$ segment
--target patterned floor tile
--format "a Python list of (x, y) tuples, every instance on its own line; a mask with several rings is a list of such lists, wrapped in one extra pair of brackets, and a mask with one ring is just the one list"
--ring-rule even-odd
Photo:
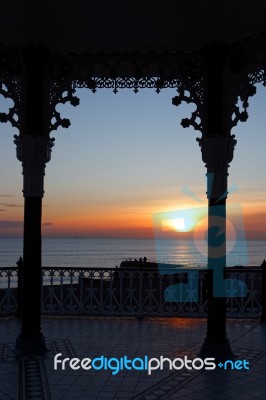
[(47, 378), (46, 370), (44, 362), (42, 358), (28, 358), (30, 359), (20, 360), (19, 363), (19, 399), (22, 400), (38, 399), (43, 400), (51, 400), (50, 390)]

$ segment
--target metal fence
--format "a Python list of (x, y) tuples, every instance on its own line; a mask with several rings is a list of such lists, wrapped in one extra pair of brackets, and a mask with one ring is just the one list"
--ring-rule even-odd
[[(189, 269), (185, 270), (167, 270), (160, 273), (154, 269), (88, 268), (84, 269), (66, 268), (51, 268), (43, 267), (42, 299), (42, 313), (48, 315), (98, 315), (121, 316), (169, 316), (192, 317), (205, 317), (207, 309), (207, 280), (208, 270)], [(227, 313), (228, 317), (241, 318), (260, 318), (262, 311), (262, 270), (253, 268), (234, 268), (226, 270)], [(14, 268), (0, 268), (0, 316), (16, 315), (18, 308), (20, 288), (18, 284), (18, 267)]]

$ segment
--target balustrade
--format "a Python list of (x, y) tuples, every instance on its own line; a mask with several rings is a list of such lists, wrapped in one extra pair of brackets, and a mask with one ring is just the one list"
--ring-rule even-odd
[[(98, 315), (121, 316), (134, 316), (139, 317), (152, 316), (206, 317), (207, 305), (207, 278), (208, 270), (201, 269), (173, 270), (168, 270), (163, 274), (154, 269), (84, 268), (85, 269), (76, 268), (42, 267), (42, 314), (47, 315)], [(262, 268), (228, 268), (226, 274), (228, 279), (227, 290), (227, 317), (240, 318), (259, 318), (262, 313)], [(16, 315), (18, 304), (18, 267), (0, 268), (0, 316)], [(240, 283), (235, 287), (234, 282)]]

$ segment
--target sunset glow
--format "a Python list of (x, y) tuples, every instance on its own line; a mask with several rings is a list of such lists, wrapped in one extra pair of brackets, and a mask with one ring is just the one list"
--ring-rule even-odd
[[(200, 212), (198, 216), (197, 217), (196, 213), (191, 210), (184, 210), (180, 209), (182, 210), (176, 212), (176, 214), (181, 215), (175, 218), (171, 218), (164, 220), (163, 219), (161, 223), (162, 225), (162, 230), (165, 231), (187, 232), (191, 231), (197, 224), (199, 217), (200, 219)], [(170, 215), (173, 215), (175, 212), (171, 211), (170, 210)]]
[(182, 216), (181, 218), (177, 218), (169, 221), (169, 225), (175, 230), (178, 231), (186, 231), (188, 230), (185, 223), (185, 220)]
[[(71, 128), (54, 133), (55, 141), (51, 160), (46, 167), (42, 225), (43, 236), (125, 237), (152, 238), (160, 233), (166, 237), (181, 239), (193, 239), (194, 235), (205, 238), (207, 227), (206, 169), (201, 158), (201, 152), (195, 139), (196, 135), (192, 128), (185, 130), (179, 125), (180, 120), (191, 112), (190, 106), (171, 107), (171, 99), (176, 91), (168, 89), (158, 95), (148, 90), (135, 94), (122, 90), (116, 95), (107, 90), (93, 94), (87, 91), (79, 93), (81, 104), (74, 110), (66, 105), (62, 109), (62, 113), (71, 120)], [(237, 140), (234, 159), (230, 165), (228, 183), (230, 189), (227, 202), (227, 217), (234, 229), (228, 229), (228, 235), (240, 226), (240, 236), (252, 240), (265, 239), (266, 214), (265, 209), (266, 186), (265, 181), (265, 160), (264, 151), (266, 147), (265, 118), (262, 101), (265, 89), (258, 89), (258, 93), (250, 102), (249, 120), (244, 124), (239, 124), (234, 130)], [(0, 161), (0, 177), (2, 189), (0, 193), (0, 236), (21, 236), (23, 231), (23, 207), (21, 163), (16, 159), (13, 138), (15, 131), (6, 124), (0, 124), (3, 133), (0, 137), (2, 151)], [(255, 136), (257, 149), (253, 152)], [(239, 204), (238, 209), (229, 204)], [(257, 106), (252, 108), (253, 100)]]

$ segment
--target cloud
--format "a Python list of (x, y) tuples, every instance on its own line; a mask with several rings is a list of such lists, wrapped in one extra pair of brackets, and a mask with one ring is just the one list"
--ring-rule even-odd
[(3, 207), (4, 208), (12, 208), (23, 207), (23, 205), (21, 203), (19, 204), (7, 202), (4, 201), (4, 199), (12, 198), (16, 198), (17, 196), (11, 194), (5, 193), (0, 193), (0, 200), (2, 197), (3, 201), (4, 202), (0, 202), (0, 207), (2, 207), (2, 209), (0, 211), (4, 211)]
[(6, 209), (0, 209), (0, 212), (8, 211)]
[(5, 207), (11, 208), (20, 207), (24, 207), (21, 205), (10, 203), (0, 203), (0, 206)]
[(4, 220), (0, 220), (0, 229), (7, 228), (19, 228), (23, 227), (23, 221), (18, 221), (14, 220), (16, 221)]
[(43, 225), (41, 226), (50, 226), (55, 225), (51, 222), (46, 222), (41, 224)]

